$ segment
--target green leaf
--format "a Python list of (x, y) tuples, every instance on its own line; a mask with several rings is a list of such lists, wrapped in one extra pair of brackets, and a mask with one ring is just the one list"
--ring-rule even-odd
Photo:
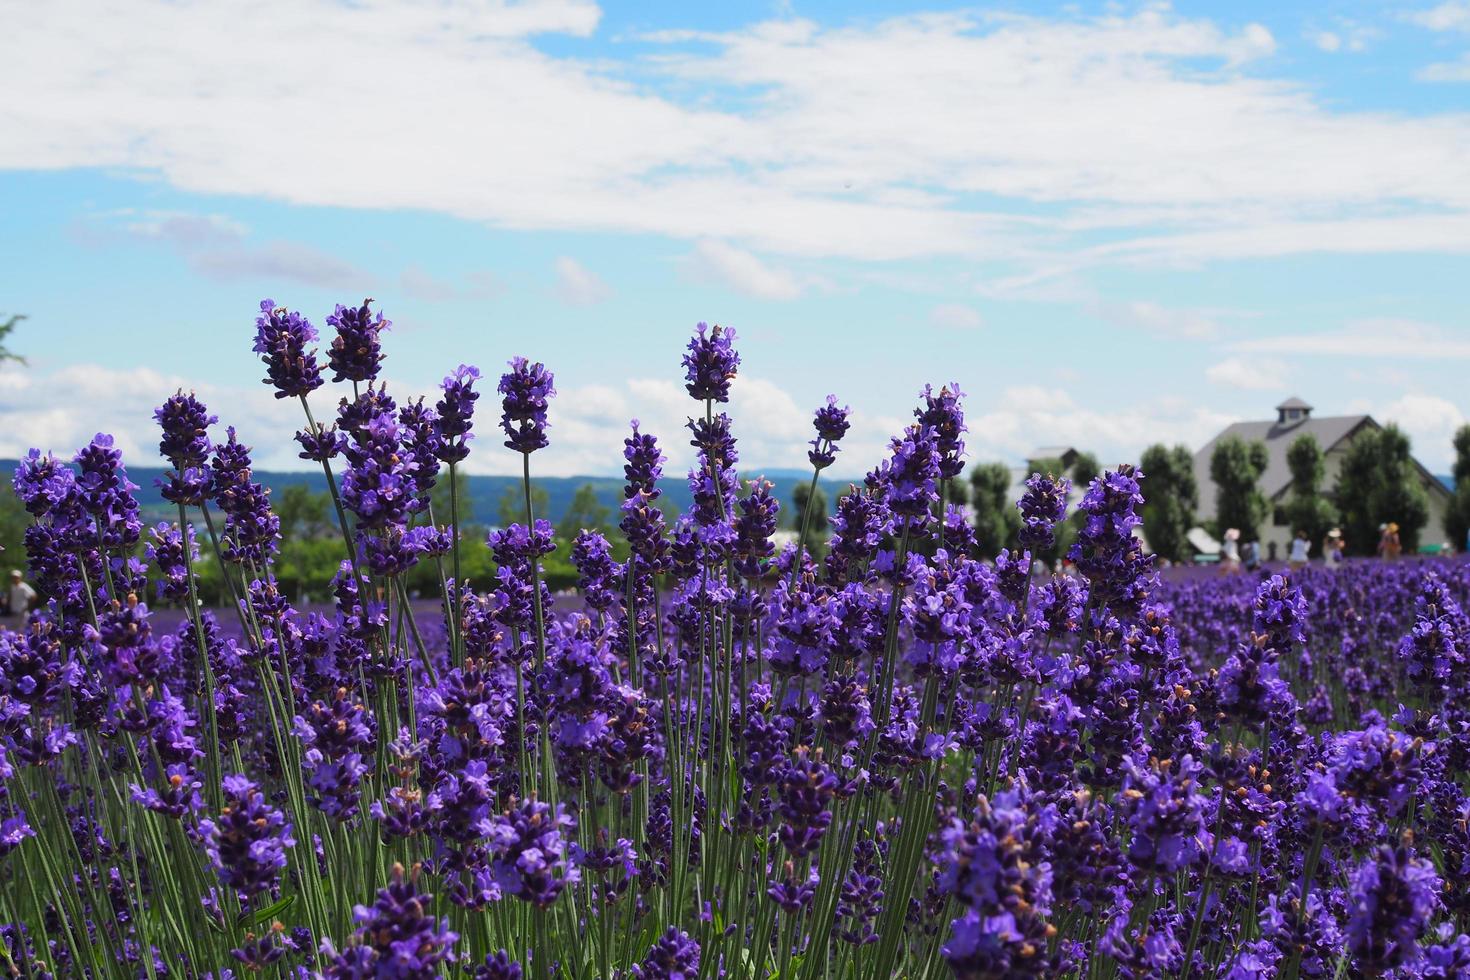
[(296, 895), (289, 895), (270, 905), (248, 914), (242, 914), (237, 920), (237, 925), (248, 928), (272, 920), (287, 910), (294, 904)]

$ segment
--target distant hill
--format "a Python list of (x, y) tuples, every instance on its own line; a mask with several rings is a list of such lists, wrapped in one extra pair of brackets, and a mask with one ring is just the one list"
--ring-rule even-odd
[[(533, 482), (548, 493), (550, 518), (555, 521), (565, 513), (578, 489), (590, 483), (602, 505), (616, 509), (622, 502), (623, 479), (617, 477), (593, 476), (533, 478)], [(490, 525), (496, 524), (499, 502), (508, 489), (521, 494), (520, 477), (469, 475), (462, 477), (470, 500), (475, 523)], [(128, 466), (129, 478), (140, 487), (137, 495), (147, 519), (158, 520), (174, 516), (174, 508), (159, 496), (156, 483), (166, 471), (160, 467)], [(321, 472), (256, 470), (253, 477), (276, 492), (290, 485), (305, 485), (318, 493), (326, 490), (325, 480)], [(747, 470), (741, 474), (749, 476), (763, 475), (773, 483), (783, 508), (789, 510), (792, 487), (810, 480), (810, 471), (777, 468), (769, 470)], [(685, 479), (664, 478), (660, 484), (665, 498), (682, 511), (692, 500)], [(822, 485), (830, 501), (852, 481), (823, 479)], [(0, 460), (0, 471), (8, 477), (18, 464), (15, 460)]]

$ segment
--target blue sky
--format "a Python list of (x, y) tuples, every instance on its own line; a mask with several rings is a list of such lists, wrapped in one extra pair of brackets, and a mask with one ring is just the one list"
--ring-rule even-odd
[[(968, 394), (971, 457), (1017, 461), (1034, 445), (1076, 443), (1120, 461), (1154, 440), (1200, 445), (1231, 419), (1263, 416), (1284, 396), (1301, 394), (1326, 414), (1367, 411), (1405, 425), (1427, 465), (1446, 468), (1451, 431), (1465, 420), (1470, 343), (1470, 3), (892, 4), (596, 4), (582, 0), (394, 3), (285, 0), (31, 4), (1, 0), (0, 311), (29, 314), (15, 342), (32, 364), (0, 370), (0, 456), (38, 445), (66, 453), (101, 428), (151, 462), (150, 408), (178, 386), (195, 388), (275, 466), (292, 465), (293, 408), (272, 401), (249, 350), (255, 306), (267, 295), (322, 322), (334, 304), (372, 296), (392, 320), (386, 375), (398, 393), (425, 392), (461, 361), (494, 373), (517, 352), (545, 361), (558, 375), (552, 447), (536, 461), (545, 473), (615, 472), (623, 427), (635, 415), (675, 447), (686, 404), (678, 383), (680, 346), (699, 319), (735, 326), (745, 361), (734, 408), (748, 465), (799, 465), (810, 412), (830, 390), (856, 409), (845, 473), (861, 473), (903, 422), (923, 384), (957, 381)], [(518, 462), (486, 437), (471, 461), (480, 472), (511, 472)]]

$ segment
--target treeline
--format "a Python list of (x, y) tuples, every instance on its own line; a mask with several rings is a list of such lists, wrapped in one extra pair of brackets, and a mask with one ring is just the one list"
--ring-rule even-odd
[[(1217, 442), (1210, 459), (1210, 477), (1216, 492), (1216, 518), (1202, 523), (1198, 517), (1202, 491), (1195, 477), (1192, 452), (1184, 445), (1154, 444), (1143, 451), (1138, 464), (1144, 475), (1143, 532), (1152, 551), (1172, 561), (1186, 560), (1194, 554), (1186, 534), (1198, 525), (1218, 539), (1229, 527), (1239, 530), (1243, 540), (1258, 540), (1264, 525), (1278, 520), (1317, 543), (1333, 528), (1341, 528), (1349, 554), (1368, 555), (1376, 551), (1382, 524), (1396, 523), (1405, 550), (1417, 550), (1429, 518), (1429, 504), (1408, 436), (1392, 424), (1360, 433), (1349, 446), (1332, 487), (1326, 487), (1325, 450), (1311, 434), (1300, 435), (1287, 449), (1291, 483), (1278, 513), (1258, 485), (1270, 459), (1265, 443), (1230, 437)], [(1002, 462), (971, 464), (969, 495), (977, 537), (989, 548), (1014, 547), (1021, 519), (1015, 505), (1012, 469)], [(1453, 547), (1464, 548), (1470, 527), (1470, 427), (1462, 426), (1454, 437), (1454, 495), (1446, 519), (1446, 533)], [(1100, 470), (1095, 457), (1082, 453), (1070, 468), (1058, 460), (1032, 460), (1030, 470), (1070, 478), (1076, 488), (1084, 488)], [(1059, 529), (1056, 546), (1041, 558), (1050, 563), (1066, 553), (1076, 535), (1075, 517)]]
[[(1406, 551), (1417, 549), (1430, 512), (1407, 436), (1394, 425), (1361, 433), (1350, 446), (1330, 492), (1325, 486), (1324, 451), (1312, 435), (1301, 435), (1287, 449), (1292, 481), (1280, 515), (1294, 532), (1303, 529), (1315, 544), (1334, 526), (1342, 529), (1350, 554), (1373, 554), (1382, 524), (1396, 522)], [(283, 590), (295, 601), (328, 602), (331, 582), (345, 555), (330, 496), (303, 483), (282, 486), (271, 498), (281, 522), (280, 556), (275, 572)], [(1146, 476), (1142, 526), (1151, 550), (1172, 561), (1186, 560), (1194, 553), (1186, 534), (1197, 525), (1201, 490), (1195, 478), (1192, 454), (1186, 446), (1155, 444), (1143, 451), (1138, 464)], [(1215, 538), (1233, 526), (1245, 540), (1258, 539), (1263, 525), (1278, 518), (1258, 484), (1269, 460), (1264, 444), (1232, 437), (1219, 441), (1212, 454), (1209, 473), (1217, 488), (1217, 518), (1203, 524)], [(616, 529), (621, 514), (600, 499), (595, 484), (580, 485), (560, 513), (554, 513), (547, 489), (533, 484), (532, 505), (537, 516), (554, 520), (557, 548), (544, 562), (544, 577), (553, 591), (573, 587), (578, 576), (569, 556), (577, 531), (586, 528), (605, 534), (618, 561), (626, 559), (626, 544)], [(946, 503), (969, 508), (978, 540), (988, 553), (1015, 546), (1020, 523), (1012, 468), (1001, 462), (970, 463), (967, 478), (948, 481)], [(794, 533), (810, 507), (808, 550), (820, 558), (828, 533), (829, 500), (825, 489), (796, 481), (782, 507), (781, 527)], [(462, 531), (461, 573), (469, 581), (483, 584), (493, 579), (497, 570), (485, 540), (487, 528), (461, 484), (457, 505)], [(1452, 543), (1463, 548), (1470, 525), (1470, 425), (1455, 434), (1454, 492), (1445, 527)], [(30, 520), (6, 480), (0, 482), (0, 545), (11, 568), (25, 566), (24, 531)], [(1082, 452), (1069, 466), (1056, 459), (1032, 460), (1030, 470), (1069, 478), (1080, 493), (1102, 470), (1096, 456)], [(495, 505), (494, 527), (524, 520), (524, 499), (518, 487), (508, 485)], [(438, 592), (438, 568), (425, 561), (406, 573), (409, 592), (427, 596)], [(228, 601), (214, 562), (199, 563), (201, 598), (212, 605)], [(1080, 529), (1075, 513), (1057, 529), (1055, 545), (1038, 558), (1050, 564), (1066, 554)], [(434, 491), (434, 513), (444, 522), (450, 512), (447, 485)], [(670, 525), (676, 516), (676, 504), (662, 497)], [(202, 537), (198, 544), (206, 554), (211, 543)]]
[[(273, 572), (282, 591), (296, 603), (331, 602), (331, 583), (345, 557), (343, 541), (329, 493), (295, 482), (271, 492), (271, 505), (281, 524), (279, 554)], [(625, 561), (629, 550), (617, 526), (622, 514), (601, 500), (595, 483), (582, 484), (559, 513), (554, 514), (551, 493), (532, 482), (532, 507), (536, 518), (554, 521), (556, 549), (543, 560), (542, 578), (554, 592), (574, 587), (578, 576), (571, 560), (571, 545), (582, 528), (599, 532), (609, 540), (615, 560)], [(519, 485), (508, 486), (497, 500), (492, 522), (482, 521), (461, 481), (455, 508), (461, 524), (461, 574), (465, 580), (481, 587), (495, 579), (497, 569), (486, 540), (488, 529), (524, 522), (525, 500)], [(828, 496), (822, 487), (796, 483), (782, 503), (780, 527), (794, 535), (808, 506), (812, 511), (807, 544), (808, 553), (821, 557), (828, 534)], [(0, 559), (13, 568), (26, 567), (24, 533), (31, 520), (7, 480), (0, 480)], [(219, 577), (219, 563), (207, 560), (195, 564), (201, 602), (217, 606), (229, 601), (227, 586)], [(411, 595), (433, 596), (439, 593), (439, 570), (433, 561), (423, 561), (405, 573), (405, 584)], [(438, 520), (446, 523), (451, 512), (447, 483), (440, 483), (432, 492), (432, 509)], [(204, 521), (196, 520), (201, 557), (211, 559), (211, 542), (203, 532)], [(677, 516), (677, 504), (665, 497), (658, 500), (671, 527)]]
[[(1288, 446), (1287, 463), (1292, 477), (1279, 516), (1256, 485), (1268, 463), (1265, 445), (1232, 437), (1219, 441), (1211, 458), (1211, 476), (1218, 488), (1217, 517), (1211, 530), (1217, 534), (1228, 528), (1238, 528), (1243, 540), (1259, 539), (1261, 525), (1279, 518), (1294, 534), (1304, 531), (1311, 542), (1318, 543), (1332, 527), (1341, 528), (1348, 554), (1367, 555), (1376, 552), (1382, 524), (1397, 523), (1401, 542), (1408, 552), (1417, 550), (1429, 518), (1429, 503), (1408, 436), (1392, 423), (1382, 429), (1363, 430), (1349, 445), (1330, 491), (1325, 486), (1325, 453), (1312, 434), (1301, 435)], [(1456, 474), (1470, 470), (1470, 429), (1468, 425), (1456, 436)], [(1465, 542), (1463, 530), (1449, 532), (1459, 547)], [(1470, 487), (1460, 487), (1456, 500), (1470, 498)]]

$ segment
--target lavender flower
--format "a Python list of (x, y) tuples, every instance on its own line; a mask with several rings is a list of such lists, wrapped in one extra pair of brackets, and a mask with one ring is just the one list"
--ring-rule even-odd
[(472, 975), (472, 980), (522, 980), (523, 972), (520, 964), (512, 960), (506, 950), (502, 949), (495, 953), (487, 955), (483, 963), (476, 966)]
[(25, 839), (35, 837), (35, 831), (29, 824), (24, 813), (17, 813), (0, 821), (0, 859), (4, 857), (20, 846)]
[(419, 463), (401, 453), (398, 424), (391, 415), (385, 413), (377, 416), (354, 435), (346, 450), (349, 468), (342, 477), (341, 498), (344, 505), (357, 516), (359, 527), (375, 529), (405, 524), (416, 488), (415, 478)]
[(956, 382), (942, 387), (937, 393), (928, 385), (921, 394), (925, 404), (914, 413), (920, 427), (933, 430), (936, 448), (939, 455), (939, 476), (943, 479), (951, 479), (958, 475), (963, 468), (964, 443), (961, 437), (966, 430), (964, 415), (960, 403), (964, 395)]
[(838, 788), (838, 782), (830, 768), (823, 763), (820, 750), (813, 754), (804, 749), (798, 749), (792, 762), (779, 777), (781, 825), (779, 831), (780, 840), (789, 852), (798, 856), (810, 853), (818, 847), (832, 820), (830, 805)]
[(417, 868), (409, 875), (401, 865), (395, 865), (389, 885), (380, 890), (372, 907), (356, 906), (354, 916), (358, 924), (352, 945), (333, 958), (325, 973), (328, 980), (354, 980), (361, 977), (390, 977), (405, 980), (430, 980), (441, 975), (441, 966), (454, 960), (454, 947), (459, 938), (444, 921), (428, 913), (433, 896), (416, 888)]
[(185, 525), (182, 533), (177, 524), (162, 522), (150, 530), (150, 542), (147, 546), (148, 557), (156, 565), (163, 577), (157, 582), (157, 593), (160, 600), (173, 600), (180, 601), (188, 599), (191, 591), (189, 572), (190, 563), (198, 561), (199, 555), (194, 539), (192, 525)]
[(942, 473), (937, 431), (931, 428), (913, 425), (901, 436), (892, 440), (890, 458), (884, 462), (876, 481), (883, 488), (886, 503), (894, 515), (904, 519), (912, 526), (926, 521), (937, 499), (936, 482)]
[(1022, 526), (1018, 534), (1021, 544), (1036, 554), (1049, 550), (1055, 544), (1055, 526), (1063, 521), (1065, 516), (1070, 485), (1069, 481), (1038, 473), (1031, 476), (1026, 483), (1026, 490), (1018, 504), (1022, 517)]
[(299, 458), (316, 462), (327, 462), (341, 454), (346, 446), (346, 437), (334, 426), (321, 426), (315, 429), (302, 430), (295, 433), (295, 439), (301, 448)]
[(511, 370), (501, 377), (498, 390), (502, 397), (503, 411), (501, 425), (507, 437), (506, 447), (525, 455), (549, 445), (545, 430), (550, 427), (547, 416), (549, 401), (556, 394), (552, 374), (540, 363), (530, 363), (526, 358), (517, 356), (509, 362)]
[(307, 345), (316, 341), (318, 335), (314, 326), (299, 313), (276, 306), (272, 299), (261, 300), (254, 348), (268, 369), (264, 383), (274, 386), (276, 398), (304, 397), (324, 384), (314, 350), (307, 351)]
[(112, 435), (98, 433), (88, 445), (77, 453), (76, 460), (79, 472), (76, 483), (79, 502), (96, 523), (96, 530), (102, 544), (107, 548), (129, 547), (138, 542), (142, 526), (138, 503), (132, 492), (139, 488), (130, 482), (122, 462), (122, 452), (116, 449)]
[(480, 395), (472, 387), (482, 376), (476, 367), (461, 364), (452, 374), (444, 378), (441, 388), (443, 393), (435, 408), (439, 438), (439, 459), (446, 464), (453, 465), (467, 458), (469, 451), (468, 444), (473, 437), (471, 432), (473, 419), (474, 404)]
[(328, 355), (328, 363), (334, 374), (332, 381), (366, 382), (376, 379), (383, 356), (379, 339), (380, 333), (391, 326), (391, 321), (386, 320), (381, 312), (373, 319), (370, 309), (371, 299), (365, 299), (359, 307), (348, 307), (337, 303), (334, 313), (328, 316), (326, 322), (337, 330)]
[(1440, 880), (1430, 862), (1417, 858), (1405, 847), (1391, 847), (1384, 845), (1363, 862), (1354, 876), (1351, 891), (1352, 910), (1347, 925), (1347, 941), (1364, 975), (1376, 976), (1418, 957), (1418, 940), (1425, 932), (1430, 918), (1439, 906)]
[(1141, 543), (1132, 531), (1142, 522), (1135, 511), (1144, 501), (1138, 484), (1143, 475), (1127, 464), (1096, 478), (1079, 505), (1085, 521), (1069, 553), (1070, 558), (1090, 583), (1092, 601), (1122, 612), (1136, 609), (1144, 599), (1147, 577), (1152, 567), (1152, 556), (1144, 556)]
[(846, 406), (838, 409), (835, 395), (828, 395), (826, 404), (818, 408), (815, 413), (813, 423), (817, 436), (811, 443), (812, 448), (808, 453), (808, 459), (817, 470), (825, 469), (834, 463), (837, 451), (837, 444), (848, 431), (850, 408)]
[(262, 568), (276, 552), (280, 526), (279, 519), (270, 511), (269, 490), (251, 479), (251, 465), (250, 448), (238, 442), (234, 428), (230, 426), (227, 430), (227, 442), (215, 447), (211, 468), (211, 487), (214, 499), (225, 515), (222, 543), (224, 560)]
[(952, 934), (942, 951), (957, 975), (964, 977), (1039, 977), (1052, 975), (1057, 963), (1046, 947), (1053, 931), (1044, 919), (1050, 911), (1052, 874), (1049, 863), (1042, 859), (1040, 833), (1020, 794), (1009, 792), (998, 795), (993, 802), (981, 798), (973, 825), (967, 826), (956, 820), (943, 832), (944, 852), (938, 886), (968, 907), (964, 915), (952, 923)]
[(17, 467), (13, 480), (13, 489), (28, 513), (35, 517), (49, 516), (53, 509), (75, 493), (75, 474), (50, 453), (42, 454), (38, 449), (31, 449)]
[(643, 961), (631, 969), (631, 975), (639, 980), (694, 980), (698, 977), (701, 951), (698, 943), (692, 937), (671, 925), (666, 933), (651, 947)]
[(682, 360), (686, 375), (686, 387), (691, 397), (700, 401), (728, 402), (731, 383), (736, 375), (741, 359), (732, 345), (736, 338), (735, 331), (715, 325), (712, 329), (705, 321), (697, 324), (697, 335), (689, 341), (687, 353)]
[(164, 499), (183, 505), (198, 505), (208, 492), (208, 474), (207, 463), (211, 445), (207, 433), (208, 427), (218, 421), (192, 394), (184, 395), (181, 390), (155, 410), (154, 417), (163, 433), (159, 447), (160, 455), (170, 462), (173, 470), (157, 481)]
[(580, 879), (579, 868), (568, 859), (567, 835), (576, 828), (575, 820), (559, 805), (556, 809), (532, 799), (526, 801), (495, 819), (488, 833), (492, 856), (491, 866), (496, 881), (503, 891), (540, 908), (548, 908), (567, 886), (576, 884)]
[(246, 904), (258, 894), (272, 892), (279, 887), (281, 873), (287, 865), (286, 849), (295, 845), (291, 824), (282, 812), (267, 803), (257, 785), (244, 776), (236, 774), (224, 777), (223, 786), (225, 804), (218, 817), (201, 821), (200, 830), (208, 857), (223, 884), (234, 889)]
[(306, 714), (295, 716), (294, 727), (306, 750), (302, 759), (308, 771), (307, 784), (313, 792), (312, 803), (328, 816), (338, 820), (348, 819), (355, 814), (360, 798), (360, 782), (369, 769), (362, 753), (371, 751), (376, 742), (371, 716), (361, 704), (348, 697), (347, 689), (338, 689), (330, 703), (318, 699), (308, 706)]

